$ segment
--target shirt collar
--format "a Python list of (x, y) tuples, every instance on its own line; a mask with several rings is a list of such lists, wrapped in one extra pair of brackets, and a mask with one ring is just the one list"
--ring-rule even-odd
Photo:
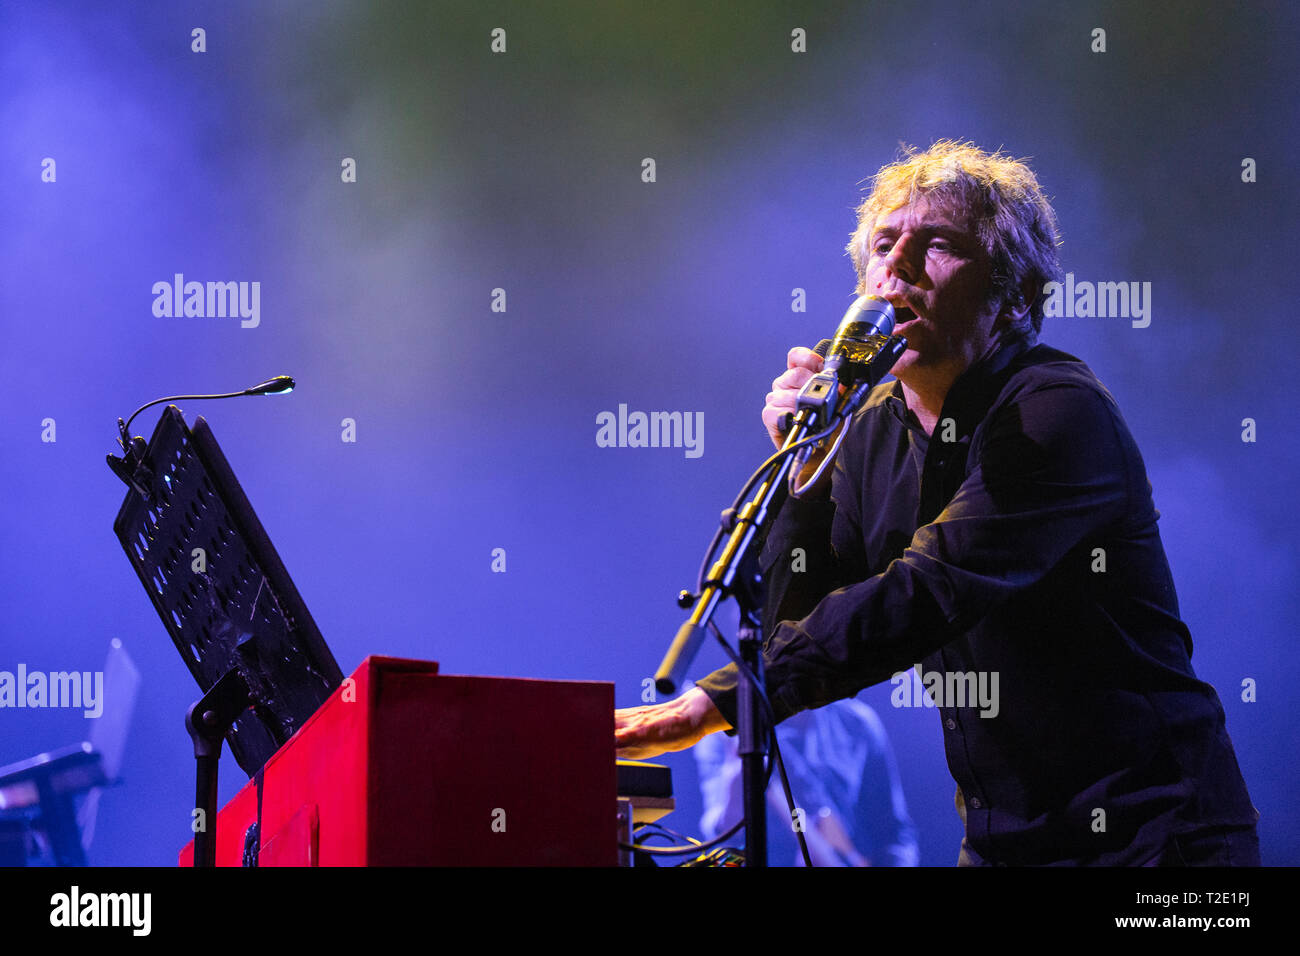
[[(946, 395), (940, 421), (951, 416), (956, 422), (958, 434), (969, 434), (985, 415), (1002, 388), (1011, 371), (1012, 363), (1033, 346), (1021, 339), (1008, 343), (974, 364), (959, 375)], [(919, 421), (907, 406), (900, 381), (895, 380), (880, 397), (879, 402), (887, 407), (897, 420), (910, 427), (920, 428)]]

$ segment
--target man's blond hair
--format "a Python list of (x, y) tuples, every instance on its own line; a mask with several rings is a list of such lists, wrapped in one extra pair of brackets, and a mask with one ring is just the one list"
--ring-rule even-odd
[(865, 293), (865, 272), (871, 234), (879, 217), (921, 199), (952, 215), (964, 214), (993, 262), (989, 301), (1016, 301), (1028, 285), (1032, 306), (1017, 333), (1027, 338), (1037, 337), (1043, 318), (1043, 287), (1047, 282), (1060, 280), (1061, 269), (1057, 249), (1059, 239), (1056, 216), (1033, 171), (1025, 163), (998, 152), (988, 153), (969, 142), (942, 139), (924, 151), (906, 147), (899, 161), (883, 167), (871, 180), (871, 192), (857, 209), (858, 225), (846, 247), (858, 272), (858, 294)]

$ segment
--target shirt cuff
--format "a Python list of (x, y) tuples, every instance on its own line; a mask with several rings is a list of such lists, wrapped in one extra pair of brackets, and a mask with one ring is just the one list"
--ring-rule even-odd
[[(696, 681), (695, 686), (704, 691), (713, 704), (733, 728), (725, 732), (730, 736), (734, 735), (739, 724), (737, 687), (740, 677), (737, 667), (732, 663)], [(767, 671), (767, 660), (765, 652), (764, 663), (765, 670), (764, 677), (766, 691), (777, 724), (782, 722), (805, 708), (790, 696), (788, 692), (773, 684), (772, 677)]]

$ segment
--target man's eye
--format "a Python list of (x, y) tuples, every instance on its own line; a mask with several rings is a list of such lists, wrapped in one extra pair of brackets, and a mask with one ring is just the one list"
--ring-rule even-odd
[(883, 255), (887, 254), (891, 245), (888, 241), (881, 241), (874, 246), (873, 253), (877, 255)]

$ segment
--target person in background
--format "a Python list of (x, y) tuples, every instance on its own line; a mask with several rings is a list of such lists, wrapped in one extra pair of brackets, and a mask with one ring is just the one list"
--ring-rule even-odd
[[(775, 865), (804, 865), (794, 827), (803, 829), (813, 866), (917, 866), (919, 859), (916, 832), (908, 813), (889, 738), (876, 713), (864, 703), (850, 697), (819, 709), (803, 711), (777, 726), (778, 742), (799, 815), (792, 818), (777, 772), (773, 772), (768, 791), (769, 862)], [(694, 748), (705, 807), (700, 824), (705, 840), (711, 839), (732, 826), (743, 814), (742, 775), (736, 737), (717, 734), (702, 739)]]

